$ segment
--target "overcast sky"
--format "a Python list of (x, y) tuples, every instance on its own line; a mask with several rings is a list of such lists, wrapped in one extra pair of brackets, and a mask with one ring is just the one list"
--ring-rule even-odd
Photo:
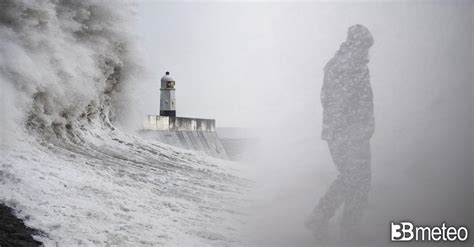
[[(420, 221), (424, 219), (438, 219), (441, 211), (453, 222), (461, 222), (472, 209), (472, 201), (465, 194), (472, 194), (473, 106), (473, 23), (474, 9), (471, 1), (444, 1), (444, 3), (403, 1), (387, 3), (360, 3), (344, 1), (337, 3), (299, 2), (189, 3), (145, 2), (139, 3), (137, 25), (138, 43), (144, 54), (142, 63), (148, 68), (147, 78), (136, 83), (136, 91), (139, 95), (138, 108), (147, 113), (159, 113), (159, 79), (167, 69), (176, 80), (177, 114), (181, 116), (216, 118), (218, 127), (254, 127), (266, 139), (265, 146), (268, 152), (258, 152), (264, 156), (260, 172), (255, 172), (270, 189), (261, 197), (267, 200), (261, 205), (270, 205), (274, 212), (267, 212), (269, 207), (263, 207), (257, 226), (251, 230), (265, 229), (260, 235), (267, 239), (278, 237), (282, 242), (293, 243), (302, 237), (295, 230), (317, 200), (317, 195), (327, 186), (334, 174), (326, 143), (320, 140), (322, 113), (320, 98), (324, 66), (345, 40), (348, 27), (355, 24), (366, 25), (373, 34), (375, 43), (371, 50), (369, 67), (374, 96), (376, 130), (372, 141), (374, 185), (374, 219), (381, 217), (379, 229), (385, 232), (388, 214)], [(278, 231), (268, 230), (282, 222), (288, 225)], [(416, 201), (420, 207), (413, 207), (400, 201)], [(399, 190), (405, 192), (402, 200), (392, 194), (399, 194)], [(417, 200), (423, 194), (423, 201)]]
[(136, 85), (142, 96), (140, 106), (145, 113), (157, 113), (159, 109), (159, 79), (165, 71), (170, 71), (177, 84), (177, 112), (181, 116), (216, 118), (219, 126), (246, 126), (255, 125), (258, 118), (267, 119), (272, 116), (279, 118), (304, 114), (316, 116), (315, 121), (321, 114), (319, 95), (323, 77), (323, 67), (345, 39), (348, 26), (358, 23), (367, 26), (375, 38), (375, 44), (372, 50), (370, 67), (376, 102), (406, 97), (401, 90), (415, 85), (417, 89), (433, 84), (433, 80), (461, 76), (452, 74), (451, 67), (469, 66), (470, 53), (463, 52), (455, 59), (447, 54), (452, 50), (469, 48), (468, 39), (460, 34), (472, 35), (472, 10), (464, 4), (416, 4), (408, 2), (390, 3), (322, 3), (314, 2), (292, 3), (277, 2), (259, 3), (219, 3), (161, 2), (145, 1), (139, 3), (137, 28), (138, 42), (144, 54), (143, 64), (148, 68), (147, 78)]

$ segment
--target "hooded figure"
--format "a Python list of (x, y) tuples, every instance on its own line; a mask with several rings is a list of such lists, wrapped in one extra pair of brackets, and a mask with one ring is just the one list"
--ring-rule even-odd
[(374, 40), (368, 29), (360, 24), (349, 27), (347, 38), (335, 55), (327, 64), (324, 69), (325, 74), (321, 94), (321, 100), (323, 108), (323, 122), (322, 139), (327, 141), (332, 158), (339, 172), (338, 176), (320, 200), (309, 219), (305, 223), (308, 228), (312, 230), (316, 238), (326, 242), (328, 233), (328, 222), (338, 208), (344, 204), (343, 218), (341, 224), (341, 228), (345, 237), (357, 235), (356, 229), (368, 204), (368, 195), (370, 187), (370, 146), (369, 141), (374, 132), (373, 94), (371, 87), (368, 66), (368, 60), (369, 49), (373, 44)]
[(323, 115), (323, 124), (322, 139), (327, 141), (344, 140), (353, 140), (370, 139), (374, 131), (373, 96), (370, 83), (369, 70), (367, 66), (369, 61), (368, 56), (369, 49), (373, 44), (374, 40), (371, 34), (367, 28), (361, 25), (354, 25), (349, 28), (347, 41), (342, 44), (340, 49), (332, 59), (327, 64), (324, 69), (325, 74), (323, 85), (321, 92), (321, 101), (324, 110)]

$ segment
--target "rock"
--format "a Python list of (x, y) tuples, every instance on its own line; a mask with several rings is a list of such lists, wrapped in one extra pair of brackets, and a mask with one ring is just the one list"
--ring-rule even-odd
[(33, 239), (32, 235), (37, 234), (37, 231), (26, 226), (23, 221), (15, 216), (12, 209), (0, 203), (0, 247), (31, 247), (42, 246), (42, 243), (38, 241)]

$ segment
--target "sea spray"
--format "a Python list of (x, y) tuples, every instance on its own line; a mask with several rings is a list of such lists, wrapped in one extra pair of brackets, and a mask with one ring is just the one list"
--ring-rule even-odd
[(238, 240), (238, 210), (245, 181), (242, 174), (231, 163), (202, 156), (157, 142), (144, 140), (122, 131), (117, 124), (119, 119), (126, 116), (130, 86), (139, 80), (132, 80), (134, 70), (138, 68), (127, 23), (134, 10), (129, 3), (118, 1), (15, 0), (2, 1), (0, 11), (0, 83), (1, 89), (0, 154), (0, 202), (14, 208), (17, 214), (29, 226), (43, 233), (35, 237), (48, 246), (106, 245), (121, 246), (187, 246), (228, 245)]

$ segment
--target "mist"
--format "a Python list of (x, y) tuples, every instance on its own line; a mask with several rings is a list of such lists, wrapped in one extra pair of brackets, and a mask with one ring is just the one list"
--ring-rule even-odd
[(376, 130), (372, 141), (372, 186), (370, 212), (367, 217), (367, 242), (382, 244), (389, 242), (389, 222), (408, 219), (421, 224), (440, 224), (443, 220), (453, 224), (472, 224), (473, 165), (473, 87), (473, 8), (470, 2), (400, 2), (383, 3), (323, 2), (194, 3), (141, 2), (138, 7), (137, 31), (147, 70), (145, 79), (136, 85), (136, 92), (141, 98), (135, 107), (144, 113), (157, 113), (159, 102), (158, 80), (165, 71), (170, 71), (177, 83), (177, 115), (215, 118), (219, 127), (243, 127), (253, 129), (261, 141), (256, 160), (237, 165), (248, 168), (257, 185), (250, 197), (250, 218), (247, 232), (258, 246), (311, 246), (311, 235), (303, 229), (302, 223), (337, 174), (328, 151), (327, 144), (320, 139), (322, 116), (320, 97), (324, 67), (345, 39), (348, 27), (355, 24), (364, 24), (372, 33), (376, 42), (371, 49), (369, 67), (374, 96)]
[[(361, 226), (360, 242), (348, 246), (386, 246), (390, 244), (390, 222), (407, 220), (419, 225), (463, 225), (473, 230), (474, 190), (473, 186), (474, 140), (473, 122), (474, 8), (472, 1), (368, 2), (351, 1), (329, 2), (188, 2), (122, 1), (113, 4), (109, 1), (12, 0), (3, 2), (0, 12), (0, 116), (0, 204), (8, 207), (29, 227), (38, 230), (33, 237), (48, 246), (98, 245), (224, 246), (319, 246), (303, 223), (338, 174), (325, 141), (321, 140), (323, 114), (320, 96), (325, 66), (346, 39), (348, 28), (356, 23), (367, 26), (376, 41), (370, 50), (369, 68), (375, 107), (375, 133), (371, 140), (371, 187), (369, 207)], [(235, 127), (248, 130), (257, 140), (242, 161), (225, 161), (139, 136), (145, 114), (157, 114), (159, 110), (159, 79), (168, 70), (176, 81), (177, 116), (216, 119), (218, 128)], [(331, 238), (340, 238), (340, 213), (330, 223)]]

